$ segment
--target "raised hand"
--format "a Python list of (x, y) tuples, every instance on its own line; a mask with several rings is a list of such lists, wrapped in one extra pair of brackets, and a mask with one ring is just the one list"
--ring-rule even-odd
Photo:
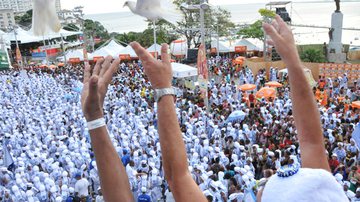
[(278, 14), (276, 16), (272, 23), (271, 24), (265, 23), (263, 25), (264, 31), (272, 38), (266, 42), (268, 42), (268, 44), (273, 45), (284, 61), (286, 63), (291, 61), (293, 62), (294, 60), (299, 62), (300, 61), (298, 55), (297, 49), (295, 45), (295, 42), (294, 37), (290, 28), (281, 18)]
[(145, 72), (151, 83), (153, 88), (155, 89), (170, 88), (172, 83), (172, 72), (170, 60), (170, 57), (168, 53), (168, 48), (169, 48), (167, 44), (163, 44), (162, 46), (161, 53), (161, 59), (163, 60), (157, 60), (146, 50), (138, 43), (137, 42), (133, 42), (130, 44), (142, 62)]
[(84, 115), (87, 121), (91, 121), (103, 117), (103, 105), (105, 97), (107, 92), (108, 86), (111, 82), (113, 74), (117, 71), (120, 63), (120, 59), (116, 59), (116, 60), (112, 62), (113, 58), (109, 56), (104, 59), (98, 60), (93, 70), (91, 68), (89, 65), (85, 67), (84, 74), (84, 79), (83, 84), (84, 84), (82, 92), (81, 100), (82, 108)]

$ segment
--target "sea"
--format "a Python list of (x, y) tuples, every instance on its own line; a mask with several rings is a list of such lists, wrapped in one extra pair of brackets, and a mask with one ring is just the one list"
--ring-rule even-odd
[[(292, 2), (286, 6), (287, 10), (291, 16), (293, 24), (311, 26), (318, 26), (331, 27), (331, 16), (335, 9), (335, 2), (332, 0), (327, 1), (303, 2)], [(85, 18), (95, 20), (101, 22), (109, 32), (125, 33), (131, 31), (140, 32), (147, 28), (148, 24), (144, 18), (135, 15), (128, 11), (123, 12), (96, 14), (86, 15)], [(343, 14), (343, 28), (354, 28), (358, 29), (357, 31), (351, 30), (344, 30), (342, 36), (342, 42), (345, 44), (360, 44), (360, 1), (341, 1), (341, 11)], [(220, 7), (231, 12), (231, 20), (237, 24), (252, 23), (261, 18), (258, 12), (259, 8), (265, 8), (265, 3), (245, 3), (241, 4), (225, 5)], [(295, 35), (296, 42), (299, 44), (320, 44), (329, 41), (328, 28), (297, 27), (293, 26), (292, 28)]]

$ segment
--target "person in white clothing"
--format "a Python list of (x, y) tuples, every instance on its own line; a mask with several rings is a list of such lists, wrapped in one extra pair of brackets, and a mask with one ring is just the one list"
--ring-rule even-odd
[(86, 178), (82, 178), (82, 175), (79, 173), (77, 173), (75, 177), (77, 180), (77, 182), (75, 184), (75, 191), (80, 198), (86, 197), (87, 199), (89, 195), (89, 183), (87, 179)]

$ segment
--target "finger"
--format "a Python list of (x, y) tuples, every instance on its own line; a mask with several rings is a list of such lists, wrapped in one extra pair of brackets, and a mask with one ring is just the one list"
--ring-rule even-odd
[(267, 42), (267, 44), (271, 46), (275, 46), (275, 44), (272, 39), (268, 39)]
[(104, 61), (104, 59), (99, 59), (96, 64), (93, 71), (93, 75), (99, 75), (101, 66)]
[(271, 38), (272, 39), (275, 41), (277, 41), (281, 39), (281, 37), (273, 26), (267, 23), (264, 23), (263, 26), (263, 28), (267, 35), (269, 35)]
[(131, 46), (134, 50), (138, 56), (140, 60), (144, 61), (142, 62), (154, 60), (153, 56), (140, 45), (140, 44), (136, 42), (133, 42), (129, 44), (131, 45)]
[(87, 64), (86, 66), (85, 64), (84, 74), (84, 78), (83, 82), (84, 84), (88, 82), (90, 78), (91, 74), (90, 72), (91, 70), (91, 66)]
[(275, 29), (279, 34), (280, 28), (278, 22), (275, 20), (274, 19), (271, 23), (271, 24)]
[(115, 72), (118, 70), (120, 62), (120, 61), (119, 57), (118, 59), (114, 60), (109, 69), (105, 72), (103, 76), (104, 80), (106, 83), (110, 83)]
[(94, 76), (91, 76), (89, 83), (89, 92), (87, 100), (91, 103), (93, 104), (91, 105), (97, 105), (95, 104), (99, 101), (98, 98), (98, 81), (99, 77), (96, 75), (92, 75)]
[(169, 64), (170, 62), (169, 46), (166, 44), (162, 44), (161, 52), (161, 56), (162, 62)]
[(275, 18), (275, 20), (280, 27), (283, 26), (287, 26), (287, 25), (279, 15), (276, 15)]
[(113, 61), (112, 55), (111, 57), (110, 55), (106, 57), (104, 62), (101, 66), (100, 75), (101, 78), (104, 74), (109, 68), (111, 64), (112, 59)]

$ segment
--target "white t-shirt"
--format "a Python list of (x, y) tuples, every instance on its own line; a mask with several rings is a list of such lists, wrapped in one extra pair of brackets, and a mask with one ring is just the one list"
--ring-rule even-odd
[(89, 194), (88, 189), (89, 183), (87, 179), (83, 178), (79, 180), (78, 180), (75, 185), (75, 192), (77, 192), (78, 193), (80, 197), (85, 196), (86, 198)]

